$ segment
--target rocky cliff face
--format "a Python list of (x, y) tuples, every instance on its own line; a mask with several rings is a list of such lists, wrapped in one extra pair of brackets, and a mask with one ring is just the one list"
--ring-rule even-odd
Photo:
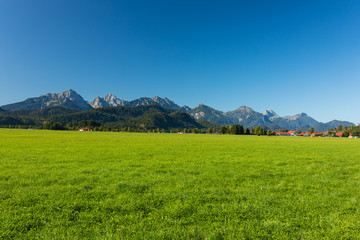
[(127, 106), (125, 105), (129, 102), (128, 101), (120, 99), (114, 95), (112, 94), (108, 94), (103, 98), (105, 102), (107, 102), (110, 107), (121, 106)]
[(265, 110), (263, 113), (263, 115), (269, 117), (269, 118), (274, 117), (280, 117), (271, 109), (269, 110)]
[(116, 97), (115, 95), (111, 94), (107, 94), (104, 98), (100, 98), (98, 95), (92, 102), (89, 103), (93, 108), (106, 107), (127, 106), (128, 101), (122, 100)]
[(89, 103), (93, 108), (106, 107), (108, 106), (108, 104), (105, 100), (104, 102), (104, 99), (99, 97), (98, 95), (92, 102), (89, 102)]
[(90, 104), (93, 108), (104, 107), (128, 106), (141, 106), (155, 104), (159, 105), (166, 108), (175, 109), (180, 109), (180, 107), (172, 101), (166, 97), (164, 98), (157, 97), (149, 98), (144, 97), (131, 101), (122, 100), (112, 94), (107, 94), (104, 98), (96, 97)]

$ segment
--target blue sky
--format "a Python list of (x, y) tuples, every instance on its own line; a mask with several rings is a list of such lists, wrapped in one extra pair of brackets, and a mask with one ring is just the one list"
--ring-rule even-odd
[(360, 122), (360, 111), (355, 110), (360, 102), (360, 41), (360, 1), (321, 1), (207, 1), (203, 0), (125, 1), (91, 1), (5, 0), (0, 2), (0, 106), (51, 92), (59, 92), (72, 88), (88, 100), (111, 93), (123, 99), (130, 100), (145, 96), (150, 97), (157, 96), (170, 98), (178, 104), (194, 107), (202, 103), (223, 111), (233, 110), (242, 105), (246, 105), (260, 112), (272, 108), (280, 115), (290, 115), (305, 112), (319, 121), (329, 121), (335, 119)]

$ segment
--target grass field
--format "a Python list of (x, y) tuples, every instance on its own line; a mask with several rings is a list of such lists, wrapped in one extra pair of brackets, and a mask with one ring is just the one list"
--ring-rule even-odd
[(360, 139), (277, 137), (198, 135), (84, 132), (10, 130), (0, 129), (0, 239), (20, 238), (27, 239), (233, 239), (249, 238), (306, 239), (331, 238), (360, 238)]

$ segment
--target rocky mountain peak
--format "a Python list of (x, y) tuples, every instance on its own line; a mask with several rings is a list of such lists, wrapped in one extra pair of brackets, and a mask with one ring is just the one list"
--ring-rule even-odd
[(106, 95), (105, 94), (104, 99), (107, 98), (112, 98), (116, 97), (114, 94), (110, 93)]
[(116, 100), (117, 99), (118, 99), (116, 96), (110, 93), (106, 95), (106, 97), (105, 95), (103, 99), (107, 102)]
[(244, 105), (240, 107), (235, 110), (236, 111), (246, 113), (250, 113), (255, 111), (251, 108)]
[(95, 98), (90, 104), (93, 108), (106, 107), (110, 107), (123, 106), (125, 105), (127, 101), (122, 100), (110, 93), (108, 94), (102, 98), (98, 97)]
[(269, 117), (269, 118), (272, 117), (278, 116), (275, 111), (274, 112), (271, 108), (270, 110), (265, 110), (263, 113), (263, 115)]
[(214, 109), (210, 107), (202, 103), (198, 105), (195, 109), (208, 109), (212, 110)]
[(93, 101), (89, 103), (93, 108), (104, 107), (102, 106), (106, 105), (106, 103), (103, 99), (98, 96), (93, 100)]
[(81, 98), (82, 100), (82, 97), (78, 94), (77, 93), (77, 92), (72, 89), (68, 89), (70, 90), (67, 90), (57, 94), (49, 94), (53, 97), (62, 98), (72, 98), (76, 99), (77, 97), (77, 99)]

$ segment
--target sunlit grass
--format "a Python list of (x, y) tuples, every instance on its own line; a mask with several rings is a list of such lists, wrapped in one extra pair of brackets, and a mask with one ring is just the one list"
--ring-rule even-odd
[(357, 238), (360, 231), (360, 139), (280, 137), (158, 134), (82, 132), (11, 130), (1, 129), (0, 134), (0, 238), (35, 238), (52, 239), (56, 238), (79, 239), (99, 238), (112, 239), (182, 239), (297, 238)]

